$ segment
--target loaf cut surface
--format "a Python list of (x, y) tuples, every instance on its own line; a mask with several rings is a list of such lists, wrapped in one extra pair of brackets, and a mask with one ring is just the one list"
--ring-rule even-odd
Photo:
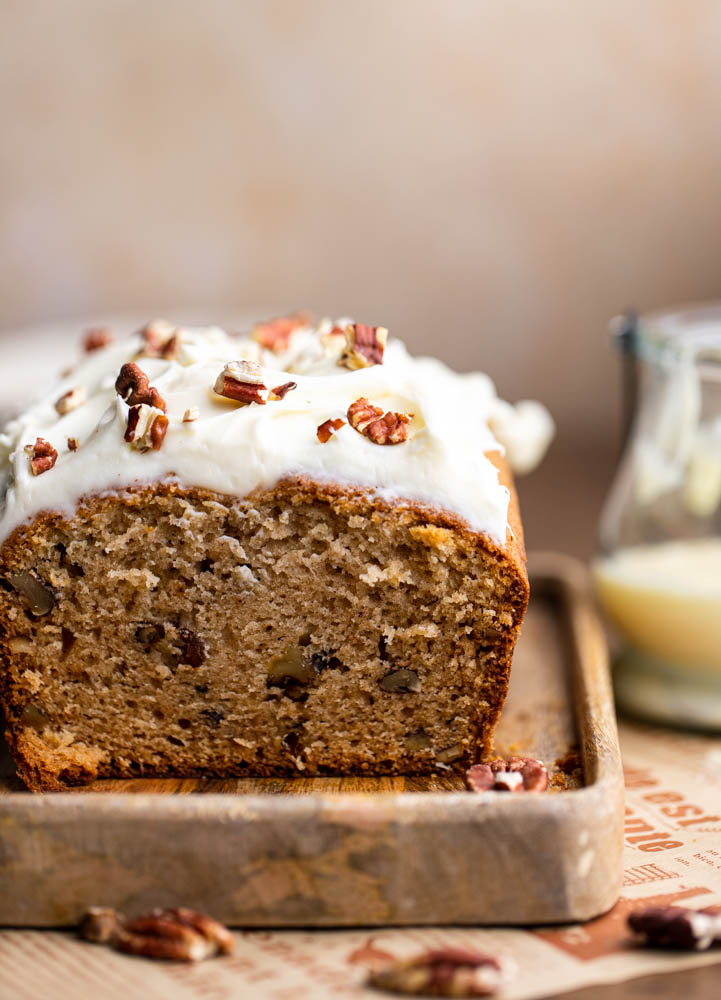
[(1, 695), (6, 715), (7, 738), (21, 777), (32, 790), (55, 790), (105, 777), (165, 775), (257, 776), (339, 774), (421, 774), (444, 768), (460, 771), (485, 755), (506, 693), (512, 652), (528, 599), (520, 520), (512, 492), (506, 546), (496, 545), (452, 515), (424, 506), (386, 502), (358, 491), (296, 479), (244, 498), (166, 484), (85, 499), (72, 517), (47, 512), (14, 531), (0, 553)]

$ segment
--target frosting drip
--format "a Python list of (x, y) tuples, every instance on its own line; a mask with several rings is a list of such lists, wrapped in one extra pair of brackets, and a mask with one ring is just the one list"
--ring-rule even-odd
[[(498, 398), (490, 377), (480, 373), (459, 375), (435, 359), (411, 357), (401, 342), (390, 338), (381, 363), (352, 369), (338, 364), (347, 343), (339, 333), (350, 320), (296, 328), (275, 352), (249, 336), (230, 336), (218, 328), (175, 329), (174, 357), (138, 356), (146, 345), (140, 335), (92, 352), (48, 394), (9, 424), (0, 437), (0, 484), (6, 494), (0, 513), (0, 540), (44, 509), (71, 515), (81, 497), (167, 480), (243, 497), (257, 488), (269, 488), (286, 476), (299, 475), (361, 488), (385, 499), (418, 501), (447, 509), (463, 518), (471, 528), (503, 543), (507, 528), (508, 491), (498, 482), (497, 470), (484, 452), (504, 452), (515, 471), (526, 471), (540, 461), (553, 434), (553, 420), (540, 404), (526, 401), (513, 407)], [(135, 361), (166, 402), (167, 430), (158, 449), (132, 447), (125, 438), (130, 407), (114, 388), (122, 364)], [(348, 407), (362, 396), (385, 411), (411, 414), (406, 441), (392, 446), (377, 444), (347, 424)], [(294, 383), (279, 399), (272, 394), (262, 404), (226, 398), (213, 390), (229, 362), (253, 362), (236, 370), (252, 370), (268, 389)], [(24, 447), (39, 437), (49, 442), (59, 453), (53, 469), (34, 476)], [(317, 427), (331, 418), (347, 421), (323, 444), (317, 435)], [(68, 409), (66, 402), (55, 408), (61, 397), (74, 401)]]

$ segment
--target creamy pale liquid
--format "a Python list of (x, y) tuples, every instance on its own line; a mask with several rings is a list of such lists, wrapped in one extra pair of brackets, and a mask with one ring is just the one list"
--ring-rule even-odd
[(695, 672), (716, 673), (721, 679), (721, 538), (706, 538), (632, 547), (621, 550), (609, 557), (597, 560), (594, 566), (594, 576), (601, 601), (610, 618), (620, 629), (630, 644), (638, 650), (671, 666)]

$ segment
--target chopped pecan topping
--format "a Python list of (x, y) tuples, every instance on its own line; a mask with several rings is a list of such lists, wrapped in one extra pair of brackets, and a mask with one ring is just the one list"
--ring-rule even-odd
[(265, 322), (256, 324), (252, 334), (255, 341), (259, 343), (262, 347), (276, 353), (280, 352), (288, 348), (291, 335), (296, 329), (309, 325), (310, 321), (308, 314), (301, 313), (285, 317), (281, 317)]
[(180, 331), (172, 324), (162, 319), (155, 319), (139, 331), (143, 341), (141, 356), (161, 358), (165, 360), (174, 360), (179, 356), (182, 339)]
[(109, 329), (104, 327), (89, 328), (85, 333), (83, 341), (83, 347), (86, 353), (90, 353), (103, 348), (114, 342), (114, 337)]
[(256, 403), (265, 406), (266, 400), (263, 394), (267, 392), (260, 365), (249, 361), (234, 361), (226, 364), (222, 372), (218, 375), (214, 387), (214, 392), (219, 395), (245, 404)]
[(77, 439), (73, 437), (67, 437), (67, 443), (68, 449), (72, 452), (78, 451), (79, 443)]
[(165, 401), (156, 388), (149, 386), (149, 381), (147, 376), (137, 364), (131, 362), (123, 365), (117, 378), (115, 384), (116, 391), (129, 406), (144, 404), (160, 410), (164, 413), (166, 409)]
[(232, 934), (224, 925), (208, 916), (185, 908), (167, 909), (157, 909), (128, 923), (122, 915), (111, 909), (101, 908), (90, 908), (79, 926), (80, 936), (93, 943), (106, 944), (124, 953), (158, 959), (184, 961), (196, 961), (222, 954), (231, 954), (234, 944)]
[(346, 345), (338, 363), (352, 370), (371, 366), (383, 363), (383, 356), (387, 340), (388, 332), (386, 328), (366, 325), (357, 323), (348, 325), (345, 331)]
[(414, 415), (388, 411), (384, 415), (382, 408), (373, 406), (366, 398), (362, 397), (352, 403), (347, 412), (348, 421), (355, 430), (367, 437), (374, 443), (381, 445), (390, 445), (402, 443), (407, 440), (407, 425)]
[(59, 415), (63, 415), (71, 411), (84, 404), (87, 400), (87, 393), (84, 386), (78, 386), (64, 393), (55, 403), (55, 408)]
[(334, 436), (334, 432), (345, 426), (345, 421), (339, 418), (334, 419), (329, 419), (320, 424), (317, 429), (317, 437), (321, 443), (326, 443)]
[(393, 960), (384, 964), (375, 961), (369, 973), (368, 984), (378, 989), (405, 995), (424, 995), (440, 997), (481, 997), (493, 994), (502, 986), (506, 978), (503, 967), (497, 959), (479, 952), (453, 948), (440, 948), (426, 951), (411, 959)]
[(289, 381), (270, 390), (268, 399), (272, 401), (280, 401), (291, 391), (295, 390), (297, 387), (297, 382)]
[(649, 906), (631, 912), (628, 917), (628, 925), (632, 931), (645, 937), (647, 943), (653, 946), (692, 950), (706, 950), (713, 944), (721, 944), (721, 906), (712, 906), (698, 910), (677, 906)]
[(129, 407), (127, 426), (124, 438), (134, 448), (140, 451), (159, 450), (162, 444), (168, 429), (168, 418), (160, 409), (144, 404)]
[(479, 792), (491, 790), (496, 791), (511, 791), (544, 792), (548, 786), (548, 773), (544, 764), (537, 759), (512, 756), (507, 760), (497, 759), (485, 764), (475, 764), (466, 772), (466, 782), (471, 791)]
[(25, 446), (25, 452), (29, 455), (31, 470), (34, 476), (40, 475), (50, 470), (55, 465), (58, 455), (57, 451), (48, 441), (37, 436), (35, 444), (29, 444)]
[(199, 417), (200, 411), (198, 406), (194, 406), (189, 408), (184, 412), (183, 419), (183, 423), (188, 423), (196, 421)]

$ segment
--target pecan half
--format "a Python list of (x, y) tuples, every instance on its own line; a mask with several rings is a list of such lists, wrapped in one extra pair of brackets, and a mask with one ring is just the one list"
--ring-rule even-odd
[(167, 360), (174, 360), (179, 356), (182, 339), (181, 335), (177, 328), (166, 320), (156, 319), (141, 329), (140, 334), (143, 341), (141, 356), (160, 358)]
[(130, 406), (124, 439), (134, 448), (140, 451), (159, 450), (167, 432), (169, 422), (168, 418), (160, 409), (144, 404)]
[(311, 321), (310, 316), (304, 313), (300, 313), (291, 316), (279, 317), (269, 321), (256, 324), (252, 332), (253, 339), (263, 347), (276, 353), (280, 352), (288, 348), (291, 335), (296, 329), (309, 325)]
[(101, 908), (90, 908), (79, 926), (79, 935), (92, 943), (106, 944), (124, 953), (158, 959), (182, 961), (196, 961), (222, 954), (231, 954), (234, 944), (232, 934), (223, 924), (206, 915), (185, 908), (157, 909), (128, 923), (122, 915), (111, 909)]
[(383, 445), (399, 444), (407, 440), (407, 425), (414, 415), (388, 411), (384, 415), (382, 408), (374, 406), (366, 398), (361, 397), (349, 406), (347, 413), (349, 422), (353, 428), (376, 444)]
[(87, 393), (84, 386), (79, 386), (69, 390), (65, 393), (56, 401), (55, 408), (59, 415), (64, 415), (82, 405), (87, 401)]
[(345, 331), (346, 343), (345, 348), (338, 361), (339, 365), (346, 367), (353, 370), (383, 363), (383, 357), (388, 335), (387, 329), (382, 327), (373, 327), (368, 325), (355, 323), (347, 326)]
[(268, 399), (272, 401), (280, 401), (291, 391), (295, 390), (297, 387), (297, 382), (289, 381), (270, 390)]
[(691, 950), (706, 950), (714, 944), (721, 944), (721, 906), (712, 906), (698, 910), (677, 906), (649, 906), (631, 912), (628, 917), (628, 924), (631, 930), (645, 938), (647, 944), (660, 947)]
[(24, 450), (29, 455), (31, 471), (34, 476), (40, 475), (50, 470), (55, 464), (57, 460), (58, 454), (57, 450), (47, 441), (37, 436), (35, 444), (30, 444), (26, 445)]
[(255, 403), (265, 406), (266, 400), (263, 394), (267, 392), (260, 365), (249, 361), (234, 361), (226, 364), (223, 370), (218, 376), (214, 385), (214, 392), (219, 395), (246, 404)]
[(544, 792), (548, 786), (548, 773), (544, 764), (537, 759), (512, 756), (508, 760), (496, 759), (489, 763), (473, 765), (466, 773), (467, 788), (475, 792), (490, 791), (511, 791)]
[(86, 353), (90, 353), (103, 348), (114, 342), (114, 337), (109, 329), (104, 327), (89, 328), (85, 333), (83, 340), (83, 347)]
[(316, 433), (319, 441), (322, 443), (326, 443), (334, 436), (334, 432), (345, 426), (346, 422), (339, 418), (334, 419), (328, 419), (318, 426)]
[(503, 967), (497, 959), (482, 953), (469, 950), (452, 948), (441, 948), (426, 951), (410, 959), (391, 961), (385, 964), (378, 963), (370, 970), (367, 983), (374, 988), (405, 995), (424, 995), (440, 997), (484, 997), (495, 993), (504, 983), (507, 978)]
[(149, 386), (149, 378), (138, 365), (131, 362), (123, 365), (117, 378), (115, 384), (116, 391), (126, 403), (131, 406), (143, 404), (159, 409), (164, 413), (166, 409), (165, 401), (156, 388)]

